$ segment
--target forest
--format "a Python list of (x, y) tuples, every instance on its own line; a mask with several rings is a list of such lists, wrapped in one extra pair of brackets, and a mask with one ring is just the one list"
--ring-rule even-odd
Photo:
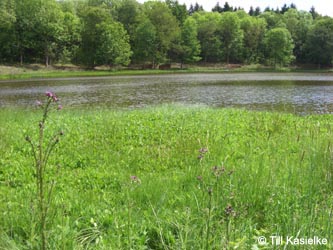
[(276, 9), (267, 8), (263, 10), (254, 6), (247, 13), (240, 7), (233, 7), (226, 2), (223, 6), (219, 3), (210, 11), (206, 11), (198, 4), (188, 6), (181, 4), (176, 0), (149, 1), (142, 4), (133, 0), (0, 0), (0, 63), (12, 65), (41, 63), (47, 66), (58, 63), (63, 64), (73, 64), (88, 68), (93, 68), (100, 65), (117, 66), (140, 65), (153, 68), (160, 64), (179, 63), (180, 65), (192, 63), (262, 64), (271, 66), (308, 65), (315, 67), (331, 67), (333, 60), (333, 17), (319, 15), (313, 7), (308, 11), (298, 10), (294, 4)]

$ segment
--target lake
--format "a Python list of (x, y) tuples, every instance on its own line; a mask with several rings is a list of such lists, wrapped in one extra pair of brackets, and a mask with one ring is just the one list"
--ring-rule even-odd
[(290, 112), (298, 114), (333, 113), (333, 74), (293, 73), (231, 73), (219, 74), (213, 73), (211, 74), (180, 74), (133, 76), (96, 77), (82, 78), (36, 79), (30, 80), (0, 81), (0, 107), (24, 107), (31, 106), (48, 90), (55, 92), (61, 99), (61, 103), (66, 107), (117, 108), (126, 109), (139, 108), (163, 104), (198, 105), (217, 107), (225, 107), (244, 108), (254, 110), (261, 110), (285, 112)]

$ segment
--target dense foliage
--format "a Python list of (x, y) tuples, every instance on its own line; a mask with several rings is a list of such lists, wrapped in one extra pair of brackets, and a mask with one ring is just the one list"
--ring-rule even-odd
[[(92, 249), (96, 250), (125, 249), (168, 249), (172, 250), (187, 249), (289, 249), (288, 245), (275, 246), (270, 245), (258, 246), (256, 236), (266, 236), (268, 240), (271, 235), (310, 237), (316, 236), (328, 239), (329, 245), (308, 245), (301, 249), (332, 249), (332, 231), (333, 173), (332, 160), (333, 120), (331, 115), (297, 117), (290, 114), (268, 113), (194, 107), (190, 108), (169, 106), (129, 111), (91, 110), (65, 110), (53, 113), (45, 131), (45, 137), (52, 136), (52, 132), (63, 129), (64, 134), (53, 154), (49, 157), (48, 174), (54, 174), (44, 181), (48, 183), (57, 176), (45, 229), (48, 237), (47, 249)], [(23, 143), (25, 134), (30, 134), (32, 141), (39, 137), (35, 129), (40, 117), (40, 113), (15, 110), (0, 110), (0, 249), (39, 249), (38, 227), (34, 223), (37, 214), (32, 202), (35, 198), (35, 178), (30, 146)], [(60, 171), (56, 176), (58, 164)]]
[(53, 63), (72, 63), (93, 68), (99, 65), (114, 65), (145, 64), (154, 67), (159, 64), (174, 62), (182, 63), (205, 62), (240, 63), (258, 63), (276, 66), (288, 65), (292, 63), (313, 64), (320, 66), (331, 66), (333, 58), (333, 18), (320, 16), (313, 8), (308, 12), (297, 10), (295, 5), (284, 5), (280, 10), (253, 8), (247, 13), (240, 8), (234, 8), (227, 3), (222, 7), (218, 4), (209, 12), (204, 11), (198, 4), (189, 7), (179, 4), (177, 0), (149, 1), (142, 4), (134, 0), (4, 0), (0, 0), (0, 63), (43, 63), (47, 66)]

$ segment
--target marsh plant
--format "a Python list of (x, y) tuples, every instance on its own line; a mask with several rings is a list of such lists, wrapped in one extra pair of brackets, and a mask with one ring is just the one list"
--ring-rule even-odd
[(134, 203), (132, 197), (135, 190), (141, 183), (141, 181), (137, 176), (133, 175), (131, 175), (130, 178), (130, 183), (127, 187), (127, 191), (126, 195), (127, 199), (127, 241), (128, 247), (129, 249), (133, 249), (132, 246), (132, 236), (131, 232), (132, 216), (132, 208), (134, 207)]
[[(66, 139), (55, 145), (47, 165), (43, 165), (43, 192), (47, 194), (52, 181), (57, 179), (46, 216), (45, 236), (47, 249), (166, 249), (281, 249), (297, 249), (292, 246), (259, 245), (257, 238), (264, 235), (269, 241), (271, 235), (309, 237), (317, 236), (327, 238), (329, 244), (324, 246), (312, 245), (299, 247), (311, 250), (332, 249), (333, 210), (333, 170), (332, 165), (333, 115), (297, 116), (286, 114), (227, 109), (193, 108), (174, 106), (158, 107), (125, 111), (76, 109), (65, 110), (58, 119), (57, 102), (51, 101), (47, 121), (44, 125), (44, 157), (48, 142), (60, 127), (66, 129)], [(38, 151), (39, 122), (46, 102), (35, 112), (0, 108), (0, 249), (41, 249), (38, 224), (37, 196), (30, 207), (31, 188), (35, 188), (37, 182), (32, 175), (33, 170), (40, 167), (37, 159), (32, 165), (32, 154), (29, 144), (22, 150), (22, 130), (28, 128), (34, 147)], [(57, 164), (60, 160), (62, 168), (56, 178)], [(27, 151), (31, 153), (31, 158), (27, 158)], [(47, 204), (47, 196), (42, 204)], [(197, 159), (199, 154), (204, 156)]]
[(29, 135), (25, 136), (26, 141), (30, 144), (34, 161), (33, 168), (34, 166), (34, 175), (36, 186), (36, 208), (35, 212), (37, 216), (37, 221), (36, 222), (40, 239), (40, 249), (45, 250), (47, 247), (47, 222), (49, 213), (49, 209), (52, 201), (52, 196), (55, 183), (55, 179), (59, 171), (60, 166), (56, 166), (56, 174), (50, 182), (49, 180), (49, 169), (48, 162), (50, 156), (59, 142), (60, 138), (64, 134), (63, 131), (56, 131), (49, 139), (45, 134), (46, 126), (48, 125), (47, 120), (52, 110), (61, 110), (62, 106), (58, 104), (59, 99), (54, 93), (50, 92), (45, 92), (46, 102), (36, 101), (36, 105), (42, 110), (42, 117), (38, 124), (38, 137), (35, 142)]
[[(206, 175), (203, 171), (201, 175), (197, 176), (197, 180), (199, 183), (198, 188), (203, 192), (202, 195), (203, 199), (207, 202), (205, 210), (206, 211), (205, 222), (205, 242), (203, 248), (207, 250), (212, 249), (212, 242), (216, 240), (214, 235), (212, 235), (212, 231), (216, 231), (216, 227), (220, 227), (220, 224), (224, 224), (225, 228), (224, 237), (221, 235), (224, 239), (225, 247), (229, 247), (228, 246), (230, 239), (230, 228), (232, 219), (236, 214), (232, 205), (231, 206), (232, 196), (232, 192), (231, 177), (233, 173), (233, 170), (227, 170), (223, 163), (222, 166), (215, 166), (211, 168), (210, 174)], [(207, 148), (202, 148), (198, 151), (200, 152), (198, 159), (201, 161), (204, 157), (208, 150)], [(214, 218), (218, 222), (217, 226), (212, 224)]]

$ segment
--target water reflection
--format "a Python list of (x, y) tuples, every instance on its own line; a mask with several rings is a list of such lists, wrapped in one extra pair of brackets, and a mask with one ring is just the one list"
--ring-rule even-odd
[(122, 108), (137, 108), (168, 103), (180, 103), (186, 105), (204, 105), (216, 107), (230, 107), (245, 108), (257, 110), (268, 110), (290, 112), (301, 114), (316, 113), (333, 113), (333, 76), (328, 74), (260, 74), (256, 73), (248, 74), (203, 74), (121, 77), (84, 78), (66, 79), (39, 80), (0, 82), (0, 107), (23, 106), (31, 105), (47, 90), (52, 90), (62, 97), (62, 103), (68, 107), (99, 107)]

